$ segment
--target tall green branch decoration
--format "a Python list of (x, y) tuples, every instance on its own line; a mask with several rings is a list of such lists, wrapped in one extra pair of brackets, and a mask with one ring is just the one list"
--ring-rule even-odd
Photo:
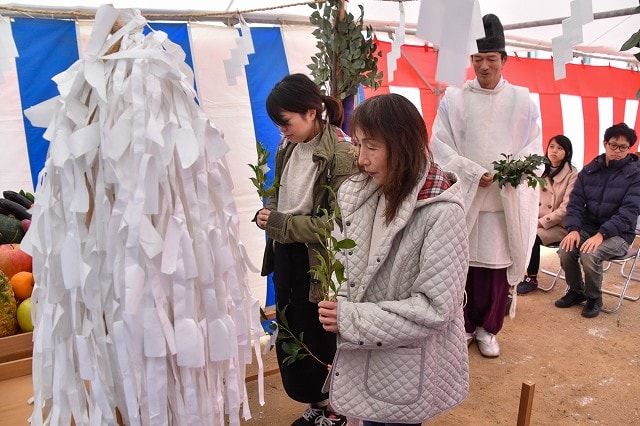
[(524, 181), (526, 181), (528, 186), (535, 188), (538, 184), (542, 189), (546, 184), (545, 179), (537, 175), (537, 169), (541, 166), (548, 163), (548, 158), (535, 154), (531, 154), (519, 159), (515, 159), (510, 155), (502, 153), (504, 159), (492, 162), (496, 171), (493, 177), (493, 181), (498, 183), (499, 187), (503, 188), (506, 184), (510, 184), (514, 188)]
[(316, 45), (318, 52), (311, 58), (312, 63), (308, 65), (315, 82), (322, 88), (324, 93), (342, 99), (357, 93), (360, 83), (375, 90), (379, 87), (382, 81), (382, 72), (378, 72), (378, 60), (382, 53), (378, 51), (372, 27), (363, 24), (364, 10), (363, 6), (359, 4), (360, 15), (357, 19), (350, 13), (345, 11), (344, 0), (327, 0), (322, 3), (314, 3), (309, 5), (314, 11), (310, 16), (310, 23), (317, 27), (312, 33), (318, 40)]

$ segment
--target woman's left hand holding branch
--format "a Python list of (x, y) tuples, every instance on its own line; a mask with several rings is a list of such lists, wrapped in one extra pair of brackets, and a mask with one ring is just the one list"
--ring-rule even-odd
[(337, 314), (338, 301), (329, 301), (325, 300), (318, 303), (319, 320), (325, 330), (331, 332), (338, 333)]

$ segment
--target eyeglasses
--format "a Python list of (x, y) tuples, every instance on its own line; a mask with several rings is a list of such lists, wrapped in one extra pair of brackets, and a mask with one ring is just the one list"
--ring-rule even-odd
[(621, 152), (626, 152), (631, 147), (628, 145), (620, 145), (609, 143), (607, 143), (607, 144), (611, 150), (618, 150)]

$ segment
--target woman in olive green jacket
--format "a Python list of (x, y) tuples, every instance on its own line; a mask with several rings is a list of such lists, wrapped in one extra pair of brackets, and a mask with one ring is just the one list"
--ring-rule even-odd
[[(316, 260), (315, 250), (322, 250), (317, 236), (332, 226), (325, 213), (332, 213), (338, 187), (348, 176), (357, 171), (356, 152), (349, 138), (340, 128), (343, 118), (342, 105), (337, 99), (323, 95), (313, 81), (303, 74), (294, 74), (286, 77), (274, 87), (266, 102), (267, 113), (284, 135), (275, 157), (275, 179), (279, 184), (275, 193), (256, 215), (256, 223), (268, 236), (262, 271), (263, 275), (273, 272), (277, 308), (280, 322), (283, 312), (292, 333), (297, 336), (303, 333), (303, 340), (314, 355), (327, 364), (333, 359), (336, 347), (335, 335), (324, 330), (320, 324), (316, 305), (321, 299), (314, 290), (317, 286), (311, 284), (312, 278), (309, 271)], [(327, 367), (309, 356), (290, 363), (284, 361), (288, 356), (284, 349), (282, 339), (277, 339), (276, 348), (284, 389), (292, 399), (310, 404), (306, 411), (293, 425), (323, 424), (330, 425), (345, 425), (347, 419), (328, 410), (328, 394), (321, 390), (328, 372)], [(321, 116), (326, 110), (326, 121)]]

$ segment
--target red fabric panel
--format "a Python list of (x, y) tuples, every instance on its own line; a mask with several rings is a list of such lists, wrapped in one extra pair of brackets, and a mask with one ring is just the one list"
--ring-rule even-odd
[(375, 91), (368, 87), (364, 87), (364, 95), (365, 99), (366, 99), (375, 95), (386, 94), (390, 93), (389, 90), (389, 86), (384, 86), (384, 85), (380, 87)]
[(435, 73), (437, 61), (437, 53), (431, 48), (427, 46), (420, 46), (402, 45), (401, 50), (401, 56), (397, 62), (397, 68), (394, 74), (394, 78), (389, 84), (387, 72), (387, 56), (391, 49), (391, 43), (378, 41), (378, 47), (382, 54), (378, 62), (378, 69), (383, 71), (383, 79), (382, 86), (375, 91), (365, 87), (365, 97), (369, 97), (375, 94), (384, 94), (389, 93), (389, 85), (405, 87), (415, 87), (420, 89), (422, 111), (429, 133), (437, 112), (438, 100), (441, 94), (436, 92), (440, 86), (442, 94), (445, 86), (440, 85), (435, 79)]
[(420, 89), (421, 100), (421, 104), (423, 116), (428, 130), (428, 134), (431, 135), (431, 129), (436, 116), (440, 97), (428, 89)]
[[(609, 66), (596, 66), (581, 64), (566, 64), (567, 78), (558, 81), (554, 80), (553, 63), (551, 59), (522, 58), (510, 56), (503, 70), (504, 77), (513, 84), (525, 86), (535, 93), (560, 93), (580, 96), (609, 97), (624, 99), (635, 99), (635, 95), (640, 87), (640, 73), (633, 70), (627, 70)], [(434, 91), (436, 86), (435, 77), (437, 54), (431, 47), (403, 45), (402, 52), (419, 71), (420, 76), (402, 56), (398, 61), (397, 68), (392, 85), (427, 88), (420, 75), (426, 79)], [(383, 86), (388, 86), (386, 71), (387, 64), (386, 57), (391, 49), (391, 44), (383, 41), (378, 41), (378, 46), (383, 55), (379, 60), (378, 68), (384, 72)], [(473, 78), (473, 69), (468, 68), (468, 77)]]
[(594, 97), (582, 97), (582, 105), (584, 118), (584, 165), (588, 164), (591, 160), (599, 154), (599, 147), (601, 140), (599, 125), (599, 118), (598, 99)]
[(567, 77), (558, 81), (554, 80), (553, 63), (552, 59), (542, 59), (509, 57), (503, 69), (503, 75), (510, 83), (527, 87), (533, 92), (540, 93), (559, 93), (580, 96), (603, 97), (610, 97), (622, 99), (635, 99), (635, 94), (640, 86), (640, 73), (632, 70), (626, 70), (609, 66), (595, 66), (580, 64), (570, 64), (566, 65)]
[(563, 126), (561, 103), (559, 94), (551, 94), (543, 93), (539, 95), (541, 112), (542, 128), (543, 151), (545, 151), (548, 144), (548, 140), (553, 136), (564, 133)]
[[(540, 94), (544, 144), (553, 135), (562, 133), (562, 114), (559, 94), (567, 94), (588, 98), (583, 101), (586, 142), (585, 161), (596, 155), (600, 141), (597, 102), (597, 97), (612, 97), (614, 101), (614, 116), (616, 123), (624, 120), (624, 100), (635, 99), (635, 95), (640, 87), (640, 73), (633, 70), (626, 70), (609, 66), (595, 66), (583, 64), (566, 64), (566, 78), (558, 81), (554, 80), (553, 61), (549, 59), (522, 58), (510, 56), (503, 70), (503, 75), (510, 83), (527, 87), (532, 92)], [(445, 85), (438, 86), (435, 77), (437, 54), (433, 49), (425, 46), (413, 46), (405, 45), (401, 47), (402, 55), (398, 61), (392, 85), (420, 88), (424, 120), (430, 130), (437, 111), (437, 100), (445, 90)], [(378, 67), (384, 74), (382, 86), (376, 93), (388, 93), (387, 68), (386, 58), (391, 49), (391, 43), (378, 40), (377, 44), (382, 55), (379, 60)], [(471, 66), (467, 71), (469, 78), (475, 78)], [(635, 128), (640, 129), (640, 114), (635, 123)], [(369, 97), (373, 92), (367, 89), (364, 96)]]
[[(612, 124), (624, 122), (625, 107), (626, 103), (626, 99), (614, 98), (613, 101), (613, 122)], [(629, 125), (630, 123), (626, 123)]]

